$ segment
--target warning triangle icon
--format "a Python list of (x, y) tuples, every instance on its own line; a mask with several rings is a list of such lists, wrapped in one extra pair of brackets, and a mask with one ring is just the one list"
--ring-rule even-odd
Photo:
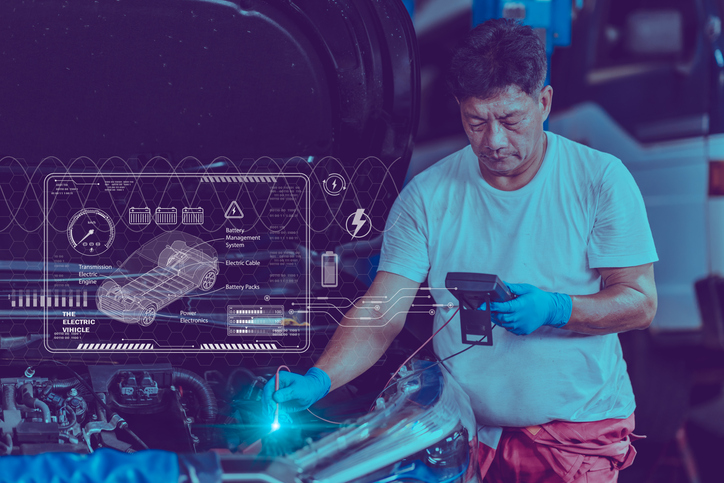
[(225, 213), (225, 218), (230, 219), (240, 219), (244, 217), (244, 215), (237, 202), (234, 199), (227, 209)]

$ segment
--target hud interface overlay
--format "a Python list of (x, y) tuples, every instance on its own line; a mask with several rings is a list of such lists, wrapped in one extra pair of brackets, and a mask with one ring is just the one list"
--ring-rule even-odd
[(284, 302), (286, 294), (309, 294), (309, 261), (299, 256), (298, 246), (309, 246), (309, 180), (302, 174), (259, 173), (226, 175), (192, 174), (89, 174), (63, 173), (45, 177), (43, 195), (45, 218), (43, 229), (44, 275), (42, 289), (29, 291), (13, 301), (42, 310), (45, 345), (52, 352), (72, 351), (233, 352), (302, 352), (309, 346), (310, 326), (305, 310), (296, 310)]

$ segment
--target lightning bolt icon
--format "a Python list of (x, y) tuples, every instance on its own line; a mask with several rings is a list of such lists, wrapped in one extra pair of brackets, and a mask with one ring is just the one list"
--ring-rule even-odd
[(366, 221), (361, 218), (364, 214), (365, 208), (361, 208), (356, 210), (352, 223), (355, 227), (356, 227), (353, 235), (351, 236), (355, 237)]
[(333, 192), (334, 191), (336, 191), (336, 179), (334, 179), (332, 183)]
[(232, 214), (235, 214), (236, 209), (234, 206), (232, 209)]

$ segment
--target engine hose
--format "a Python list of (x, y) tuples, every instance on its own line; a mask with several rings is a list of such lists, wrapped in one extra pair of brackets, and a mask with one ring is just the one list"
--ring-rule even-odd
[(126, 425), (123, 429), (126, 433), (134, 439), (142, 448), (147, 450), (149, 448), (132, 430)]
[(218, 412), (218, 408), (216, 398), (210, 386), (196, 374), (187, 370), (179, 368), (173, 368), (172, 383), (175, 385), (186, 385), (192, 389), (197, 397), (201, 406), (201, 418), (203, 423), (211, 423), (215, 422)]
[(11, 385), (4, 385), (2, 391), (2, 410), (16, 410), (15, 393), (15, 387)]
[(33, 391), (34, 392), (32, 383), (25, 383), (20, 387), (22, 403), (31, 408), (35, 407), (40, 409), (43, 415), (44, 422), (49, 423), (51, 422), (51, 415), (50, 410), (47, 404), (34, 397)]
[(34, 407), (39, 408), (41, 411), (43, 415), (44, 422), (49, 423), (51, 422), (51, 415), (49, 407), (46, 403), (38, 399), (34, 399)]
[(81, 384), (77, 378), (70, 378), (66, 379), (60, 379), (53, 381), (51, 386), (53, 390), (57, 391), (58, 390), (69, 389), (75, 387), (81, 386)]

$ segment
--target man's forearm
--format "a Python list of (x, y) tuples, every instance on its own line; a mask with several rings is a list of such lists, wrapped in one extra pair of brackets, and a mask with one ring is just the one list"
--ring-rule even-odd
[(342, 326), (338, 327), (323, 354), (314, 366), (323, 370), (331, 377), (331, 391), (354, 379), (366, 371), (382, 356), (392, 340), (384, 336), (384, 330), (379, 327), (365, 327)]
[[(407, 312), (420, 284), (404, 277), (380, 270), (365, 296), (357, 301), (340, 322), (339, 326), (315, 366), (325, 371), (331, 378), (331, 390), (342, 386), (367, 370), (382, 356), (394, 338), (403, 328)], [(373, 305), (366, 303), (362, 300), (384, 300)]]
[(627, 281), (615, 280), (615, 275), (609, 280), (606, 287), (596, 294), (572, 296), (572, 311), (570, 321), (562, 328), (576, 332), (597, 335), (622, 332), (635, 329), (646, 329), (651, 323), (657, 310), (657, 296), (653, 278), (653, 269), (650, 267), (650, 275), (642, 266), (641, 275)]

